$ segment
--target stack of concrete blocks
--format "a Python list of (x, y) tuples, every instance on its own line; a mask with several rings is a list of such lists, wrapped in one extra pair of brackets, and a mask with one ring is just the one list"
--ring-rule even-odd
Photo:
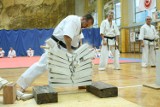
[(60, 49), (56, 47), (50, 47), (48, 50), (48, 61), (49, 81), (49, 85), (54, 87), (59, 86), (82, 86), (91, 85), (92, 81), (92, 58), (94, 57), (95, 53), (95, 51), (89, 48), (89, 45), (85, 44), (84, 44), (76, 50), (71, 54), (67, 52), (62, 49)]

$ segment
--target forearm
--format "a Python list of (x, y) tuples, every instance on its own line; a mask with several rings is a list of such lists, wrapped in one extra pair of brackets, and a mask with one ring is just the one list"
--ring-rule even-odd
[(72, 53), (71, 44), (72, 39), (68, 36), (66, 34), (64, 37), (64, 40), (66, 44), (67, 51), (70, 53)]
[(143, 40), (140, 40), (140, 43), (143, 44)]
[(119, 38), (118, 34), (116, 37), (116, 41), (118, 42)]
[(116, 41), (118, 42), (119, 38), (118, 34), (116, 37)]
[(16, 56), (16, 53), (13, 55)]
[(103, 41), (105, 41), (104, 34), (101, 34), (101, 37)]
[(141, 47), (144, 47), (144, 43), (143, 40), (140, 40), (140, 43)]

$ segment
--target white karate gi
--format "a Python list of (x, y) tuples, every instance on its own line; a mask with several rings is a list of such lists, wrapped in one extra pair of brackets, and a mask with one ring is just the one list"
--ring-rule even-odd
[(153, 25), (149, 26), (146, 24), (145, 24), (141, 27), (140, 31), (139, 40), (143, 40), (144, 44), (144, 47), (142, 47), (142, 67), (147, 67), (148, 65), (155, 66), (155, 52), (154, 48), (155, 46), (154, 42), (149, 42), (148, 40), (144, 40), (145, 38), (148, 39), (153, 40), (158, 38), (158, 36), (154, 26)]
[[(101, 55), (100, 59), (99, 70), (105, 70), (105, 68), (108, 63), (109, 50), (111, 50), (112, 53), (114, 58), (114, 69), (120, 69), (119, 58), (119, 51), (117, 48), (115, 51), (115, 42), (117, 42), (113, 39), (108, 39), (108, 41), (107, 45), (103, 45), (103, 40), (102, 42)], [(114, 22), (112, 20), (112, 26), (110, 26), (110, 24), (108, 20), (107, 18), (107, 20), (103, 20), (100, 27), (100, 34), (102, 34), (108, 37), (115, 37), (120, 35), (119, 29), (118, 28)], [(108, 44), (110, 49), (108, 49), (108, 45), (107, 47)], [(107, 41), (106, 37), (105, 40)]]
[(83, 39), (84, 37), (83, 33), (82, 32), (79, 36), (80, 39)]
[(100, 56), (100, 49), (96, 49), (95, 47), (95, 58), (99, 58)]
[(31, 57), (34, 56), (34, 50), (27, 50), (27, 56)]
[[(67, 17), (61, 21), (55, 29), (53, 33), (54, 36), (58, 39), (64, 42), (65, 43), (64, 39), (64, 35), (68, 35), (72, 40), (71, 45), (75, 47), (78, 47), (79, 43), (79, 36), (81, 32), (81, 18), (77, 16), (73, 15), (71, 15)], [(45, 52), (41, 57), (39, 61), (34, 64), (21, 75), (17, 82), (17, 84), (23, 88), (24, 89), (25, 89), (30, 86), (33, 81), (47, 70), (47, 52)], [(53, 39), (53, 44), (56, 44), (54, 40)]]
[(16, 51), (14, 50), (11, 51), (11, 49), (8, 53), (8, 57), (9, 57), (11, 58), (16, 57)]
[(5, 51), (3, 50), (1, 51), (0, 52), (0, 58), (4, 57)]

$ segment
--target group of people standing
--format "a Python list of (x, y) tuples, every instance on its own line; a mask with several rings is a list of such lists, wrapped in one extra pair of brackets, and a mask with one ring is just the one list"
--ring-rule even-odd
[[(115, 23), (113, 22), (113, 18), (114, 14), (113, 11), (109, 11), (107, 17), (107, 19), (103, 20), (100, 27), (100, 34), (102, 38), (102, 42), (101, 55), (100, 59), (99, 70), (105, 70), (106, 67), (108, 62), (109, 51), (110, 49), (112, 53), (114, 58), (114, 63), (113, 63), (115, 71), (120, 69), (119, 58), (118, 42), (118, 38), (120, 34), (119, 30)], [(152, 20), (150, 16), (147, 16), (146, 19), (146, 23), (141, 27), (139, 37), (139, 41), (141, 42), (142, 52), (142, 61), (141, 66), (144, 67), (150, 66), (152, 67), (156, 67), (156, 63), (155, 58), (156, 60), (155, 54), (156, 56), (155, 47), (155, 40), (159, 39), (158, 33), (153, 25), (151, 25)]]

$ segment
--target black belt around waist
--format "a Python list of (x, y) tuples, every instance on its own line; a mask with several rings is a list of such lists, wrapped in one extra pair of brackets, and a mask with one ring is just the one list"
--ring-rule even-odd
[[(109, 51), (108, 39), (110, 39), (114, 40), (112, 39), (116, 40), (116, 38), (117, 37), (111, 37), (105, 36), (103, 37), (107, 39), (107, 46)], [(116, 41), (115, 42), (115, 51), (117, 47), (116, 45)]]
[(144, 38), (144, 40), (146, 40), (150, 42), (153, 42), (154, 40), (155, 39), (150, 39)]
[(104, 36), (104, 38), (111, 39), (116, 39), (116, 37), (112, 37)]
[[(66, 44), (59, 40), (53, 35), (51, 37), (56, 43), (64, 48), (66, 48)], [(74, 47), (72, 46), (70, 47), (74, 50), (78, 49), (78, 47)]]

